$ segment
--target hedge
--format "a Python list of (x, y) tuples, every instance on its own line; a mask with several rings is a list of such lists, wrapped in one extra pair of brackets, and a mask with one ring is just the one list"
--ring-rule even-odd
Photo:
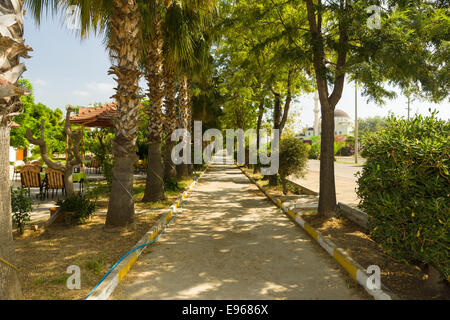
[(449, 167), (450, 163), (450, 123), (437, 119), (436, 112), (425, 118), (419, 115), (409, 121), (392, 117), (388, 118), (386, 130), (368, 135), (365, 139), (362, 154), (368, 160), (359, 175), (357, 193), (361, 200), (360, 206), (368, 215), (368, 225), (372, 239), (381, 244), (389, 253), (398, 258), (432, 265), (440, 271), (442, 278), (449, 280), (450, 263), (449, 259), (450, 191)]

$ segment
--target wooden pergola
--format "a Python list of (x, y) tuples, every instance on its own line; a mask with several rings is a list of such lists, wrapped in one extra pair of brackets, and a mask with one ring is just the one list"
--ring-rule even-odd
[[(80, 125), (83, 132), (81, 142), (81, 154), (83, 161), (81, 165), (81, 170), (84, 171), (84, 127), (97, 128), (110, 128), (114, 127), (113, 121), (117, 116), (117, 102), (112, 102), (98, 107), (86, 108), (80, 108), (78, 114), (75, 114), (70, 117), (70, 123), (73, 124)], [(66, 137), (66, 143), (68, 146), (68, 137)]]

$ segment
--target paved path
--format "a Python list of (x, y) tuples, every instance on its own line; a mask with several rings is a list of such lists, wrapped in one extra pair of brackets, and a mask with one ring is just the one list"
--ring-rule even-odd
[[(354, 189), (357, 187), (357, 179), (354, 175), (359, 171), (362, 170), (362, 165), (341, 163), (335, 162), (335, 175), (336, 193), (337, 201), (347, 204), (355, 206), (359, 203), (359, 199)], [(320, 160), (308, 160), (307, 172), (304, 178), (299, 178), (301, 179), (290, 177), (291, 180), (316, 192), (319, 192), (320, 176)]]
[(357, 287), (334, 260), (302, 230), (293, 223), (278, 209), (233, 165), (213, 165), (201, 179), (191, 199), (157, 243), (148, 248), (139, 259), (109, 299), (324, 299), (367, 299), (363, 290)]

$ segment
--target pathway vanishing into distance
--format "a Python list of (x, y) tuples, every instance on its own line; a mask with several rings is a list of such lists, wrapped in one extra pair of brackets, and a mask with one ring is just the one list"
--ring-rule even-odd
[(216, 164), (211, 166), (201, 178), (190, 200), (159, 240), (145, 251), (116, 289), (110, 299), (297, 299), (367, 299), (367, 295), (314, 240), (292, 222), (261, 193), (236, 166), (231, 164), (221, 165)]

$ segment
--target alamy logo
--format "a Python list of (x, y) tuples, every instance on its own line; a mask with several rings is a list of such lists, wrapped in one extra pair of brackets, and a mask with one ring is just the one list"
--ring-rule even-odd
[[(257, 164), (259, 156), (259, 163), (262, 165), (261, 170), (262, 175), (273, 175), (277, 174), (279, 167), (279, 144), (280, 138), (278, 129), (274, 129), (268, 137), (266, 130), (260, 130), (259, 135), (259, 152), (257, 149), (257, 133), (255, 129), (250, 129), (244, 132), (242, 129), (226, 129), (226, 148), (228, 159), (221, 157), (215, 157), (214, 162), (219, 164), (223, 164), (228, 161), (234, 161), (235, 147), (236, 145), (237, 163), (242, 164), (246, 163), (246, 153), (245, 142), (248, 141), (248, 164)], [(223, 146), (224, 141), (222, 131), (215, 129), (208, 129), (202, 134), (202, 121), (194, 121), (194, 156), (193, 154), (194, 164), (211, 163), (213, 160), (213, 154), (224, 149)], [(192, 164), (192, 159), (191, 148), (192, 140), (191, 133), (185, 129), (176, 129), (171, 136), (171, 140), (177, 142), (182, 139), (172, 150), (171, 158), (176, 165), (183, 164)], [(205, 142), (209, 144), (204, 148), (202, 147)], [(270, 144), (270, 153), (267, 151)]]
[(380, 290), (381, 288), (381, 271), (379, 266), (375, 265), (370, 265), (367, 269), (367, 274), (371, 274), (368, 278), (366, 282), (366, 285), (369, 290)]
[(367, 27), (371, 30), (377, 29), (377, 30), (381, 29), (381, 7), (376, 5), (372, 5), (365, 9), (368, 14), (371, 14), (367, 21)]
[(70, 30), (77, 30), (81, 29), (81, 24), (79, 16), (79, 9), (76, 5), (72, 5), (67, 8), (66, 12), (67, 28)]
[(73, 289), (80, 290), (81, 288), (81, 271), (79, 266), (75, 265), (72, 265), (67, 268), (66, 272), (72, 275), (66, 280), (66, 285), (69, 290), (75, 290)]

